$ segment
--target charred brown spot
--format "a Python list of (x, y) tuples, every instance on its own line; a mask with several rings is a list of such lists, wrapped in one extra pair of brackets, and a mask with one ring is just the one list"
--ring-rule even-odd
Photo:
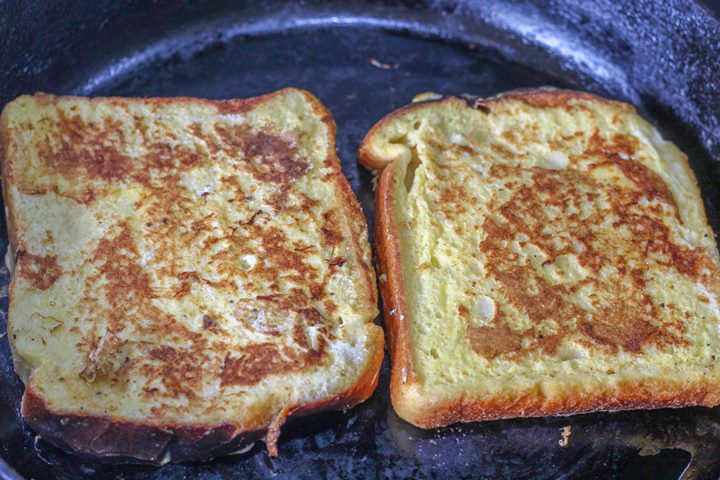
[(270, 280), (277, 279), (277, 271), (283, 271), (298, 283), (307, 285), (318, 279), (319, 275), (318, 270), (307, 262), (307, 256), (292, 249), (285, 233), (279, 228), (273, 226), (265, 228), (256, 227), (255, 236), (259, 239), (264, 249), (263, 257), (264, 261), (258, 264), (253, 271), (254, 276)]
[(521, 350), (523, 335), (513, 331), (505, 324), (500, 322), (490, 326), (468, 326), (466, 332), (467, 339), (470, 345), (476, 353), (490, 360), (504, 354), (510, 354)]
[(619, 347), (630, 352), (639, 352), (645, 343), (655, 340), (659, 333), (658, 328), (643, 319), (622, 321), (617, 321), (617, 319), (625, 317), (624, 306), (618, 302), (612, 304), (607, 308), (603, 309), (591, 322), (582, 322), (582, 331), (596, 342), (610, 347), (614, 349)]
[(181, 285), (175, 290), (172, 296), (178, 298), (180, 298), (190, 293), (192, 288), (192, 284), (201, 281), (199, 274), (193, 271), (191, 272), (182, 272), (176, 276)]
[(190, 361), (191, 356), (188, 352), (180, 351), (174, 347), (162, 346), (149, 350), (149, 358), (156, 361), (144, 365), (145, 374), (150, 378), (158, 378), (165, 389), (161, 390), (151, 387), (145, 386), (145, 394), (153, 396), (163, 396), (172, 397), (183, 396), (189, 399), (197, 398), (197, 387), (199, 380), (197, 373), (199, 366)]
[(117, 122), (108, 118), (103, 121), (106, 125), (100, 126), (85, 122), (79, 115), (72, 115), (58, 108), (59, 121), (45, 145), (49, 145), (50, 150), (45, 152), (42, 158), (56, 172), (72, 175), (80, 173), (92, 177), (97, 177), (110, 181), (116, 181), (126, 179), (130, 172), (131, 160), (118, 149), (117, 145), (124, 145), (126, 141), (122, 130)]
[(252, 110), (263, 99), (259, 98), (253, 98), (249, 99), (237, 99), (217, 101), (208, 100), (216, 109), (219, 114), (232, 114), (245, 113)]
[(53, 255), (47, 256), (39, 256), (28, 253), (19, 248), (17, 253), (18, 263), (18, 270), (21, 276), (29, 281), (33, 287), (39, 290), (46, 290), (52, 286), (64, 273), (62, 269), (57, 262), (57, 256)]
[(271, 343), (264, 343), (249, 346), (244, 348), (239, 352), (239, 356), (235, 356), (227, 355), (222, 368), (221, 379), (222, 386), (231, 385), (252, 385), (257, 383), (268, 375), (283, 373), (292, 370), (293, 365), (289, 365), (287, 361), (280, 355), (279, 346)]
[(464, 186), (460, 185), (456, 185), (442, 190), (440, 193), (440, 208), (447, 218), (453, 218), (458, 215), (462, 215), (479, 202), (472, 194), (468, 193)]
[(325, 294), (325, 288), (324, 284), (315, 284), (317, 285), (313, 285), (310, 289), (311, 294), (311, 298), (315, 300), (321, 299)]
[(654, 172), (632, 158), (638, 147), (637, 141), (632, 137), (617, 134), (609, 141), (602, 138), (596, 130), (589, 139), (585, 155), (592, 155), (605, 159), (596, 163), (590, 168), (596, 168), (608, 165), (613, 165), (619, 168), (627, 179), (633, 182), (643, 196), (649, 199), (657, 199), (676, 207), (672, 194), (664, 181)]
[(336, 223), (337, 221), (331, 211), (323, 213), (323, 223), (320, 230), (323, 240), (326, 244), (334, 247), (338, 245), (343, 241), (342, 237), (336, 230)]
[[(327, 312), (332, 315), (333, 314), (337, 312), (338, 308), (334, 303), (328, 300), (324, 300), (323, 304)], [(320, 298), (319, 295), (318, 298)]]
[[(227, 354), (223, 364), (221, 374), (221, 386), (229, 385), (246, 386), (253, 385), (270, 375), (276, 375), (303, 370), (311, 366), (319, 364), (324, 356), (326, 342), (321, 339), (319, 348), (299, 351), (271, 343), (264, 343), (251, 345), (240, 350), (237, 355)], [(298, 328), (294, 332), (294, 336), (307, 347), (307, 342), (304, 332)]]
[(253, 225), (257, 217), (263, 213), (261, 210), (259, 210), (255, 212), (248, 221), (244, 222), (243, 225)]
[(171, 347), (157, 347), (159, 348), (154, 348), (149, 351), (150, 358), (159, 360), (166, 361), (176, 356), (176, 350)]
[(216, 125), (215, 130), (224, 143), (225, 147), (234, 151), (240, 151), (243, 155), (248, 166), (255, 177), (260, 181), (284, 184), (291, 182), (307, 173), (311, 167), (310, 163), (306, 160), (298, 157), (295, 140), (288, 136), (270, 134), (263, 131), (254, 131), (244, 125), (232, 127)]
[(324, 242), (329, 245), (337, 245), (342, 242), (342, 237), (335, 232), (331, 229), (326, 227), (321, 227), (321, 233), (323, 237)]
[(329, 262), (329, 267), (333, 268), (334, 267), (340, 267), (344, 264), (346, 263), (347, 259), (344, 257), (333, 257)]
[(217, 328), (217, 324), (215, 320), (209, 316), (207, 315), (203, 315), (203, 328), (211, 331), (215, 331)]

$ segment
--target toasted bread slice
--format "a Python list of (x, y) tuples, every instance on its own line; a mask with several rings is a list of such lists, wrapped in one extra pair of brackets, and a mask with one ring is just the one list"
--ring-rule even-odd
[(713, 233), (708, 225), (696, 181), (685, 156), (628, 105), (577, 92), (542, 89), (516, 92), (472, 103), (455, 97), (415, 104), (388, 115), (370, 131), (359, 149), (362, 164), (380, 171), (376, 232), (381, 285), (392, 352), (391, 392), (394, 408), (401, 417), (420, 427), (435, 427), (463, 421), (609, 410), (718, 405), (720, 401), (718, 253)]
[(15, 265), (10, 292), (9, 331), (16, 369), (26, 386), (21, 413), (39, 435), (65, 448), (109, 460), (178, 461), (201, 459), (226, 453), (268, 430), (268, 446), (272, 453), (279, 428), (287, 416), (329, 408), (347, 408), (365, 400), (375, 388), (383, 350), (383, 333), (373, 322), (377, 298), (364, 217), (336, 159), (334, 121), (319, 101), (308, 93), (290, 88), (262, 97), (240, 100), (81, 98), (40, 95), (19, 97), (5, 108), (2, 117), (3, 186)]

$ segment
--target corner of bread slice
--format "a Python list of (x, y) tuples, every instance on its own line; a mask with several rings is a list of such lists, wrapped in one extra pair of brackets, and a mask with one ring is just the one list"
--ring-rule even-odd
[(715, 406), (720, 400), (720, 343), (716, 334), (720, 313), (720, 259), (696, 181), (686, 157), (629, 105), (581, 92), (547, 89), (506, 92), (491, 99), (448, 98), (411, 105), (388, 115), (372, 128), (360, 149), (361, 161), (370, 168), (383, 168), (377, 193), (376, 236), (380, 281), (391, 352), (393, 405), (401, 417), (424, 428), (462, 422), (526, 416), (559, 415), (597, 411), (690, 406)]
[(416, 121), (423, 116), (423, 112), (427, 112), (441, 105), (455, 105), (459, 107), (466, 104), (464, 100), (454, 97), (439, 97), (432, 95), (429, 99), (410, 104), (394, 111), (384, 117), (371, 127), (361, 143), (358, 152), (359, 162), (368, 169), (374, 171), (379, 171), (395, 161), (411, 160), (412, 154), (408, 140), (408, 135), (412, 136), (412, 132), (419, 129), (421, 124)]
[(399, 417), (408, 422), (420, 428), (432, 428), (435, 424), (434, 420), (437, 414), (438, 404), (429, 397), (423, 393), (419, 382), (407, 382), (405, 383), (391, 383), (391, 402), (394, 410)]
[[(4, 179), (9, 221), (20, 249), (10, 290), (8, 324), (16, 370), (27, 386), (22, 409), (31, 428), (64, 448), (108, 461), (140, 460), (152, 462), (198, 460), (227, 453), (236, 443), (270, 430), (268, 448), (276, 442), (280, 426), (290, 416), (333, 408), (347, 409), (365, 400), (374, 392), (383, 355), (383, 330), (373, 323), (377, 313), (377, 294), (365, 219), (337, 159), (333, 118), (316, 98), (303, 90), (287, 89), (260, 97), (230, 100), (133, 98), (25, 97), (2, 117), (11, 125), (4, 130), (3, 163), (18, 166)], [(83, 427), (96, 436), (83, 435)]]

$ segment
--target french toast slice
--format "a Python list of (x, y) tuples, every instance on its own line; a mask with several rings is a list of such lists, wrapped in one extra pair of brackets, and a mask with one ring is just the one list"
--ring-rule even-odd
[(365, 219), (336, 158), (334, 121), (320, 101), (305, 91), (287, 89), (264, 96), (243, 100), (85, 98), (38, 95), (19, 97), (4, 108), (0, 125), (3, 183), (14, 272), (11, 283), (8, 328), (16, 371), (25, 384), (21, 413), (40, 436), (66, 449), (110, 461), (178, 462), (204, 459), (235, 451), (267, 432), (268, 451), (275, 455), (279, 427), (287, 417), (330, 408), (346, 409), (367, 399), (375, 389), (385, 341), (381, 328), (375, 325), (377, 295)]
[(416, 103), (389, 114), (369, 131), (358, 153), (362, 164), (378, 173), (376, 232), (381, 290), (391, 351), (391, 399), (398, 416), (423, 428), (487, 419), (568, 414), (595, 411), (720, 404), (719, 259), (714, 235), (707, 221), (697, 182), (685, 156), (629, 105), (578, 92), (539, 88), (473, 101), (452, 97)]

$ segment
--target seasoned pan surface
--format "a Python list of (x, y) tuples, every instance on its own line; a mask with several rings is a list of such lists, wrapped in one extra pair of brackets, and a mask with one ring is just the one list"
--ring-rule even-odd
[[(457, 2), (382, 4), (347, 3), (341, 6), (252, 4), (231, 10), (216, 5), (175, 7), (160, 2), (152, 5), (102, 10), (97, 2), (77, 14), (102, 16), (106, 25), (89, 22), (73, 34), (97, 41), (68, 44), (64, 50), (43, 37), (34, 40), (48, 48), (24, 54), (36, 70), (5, 69), (2, 103), (19, 94), (37, 90), (85, 95), (247, 97), (289, 86), (309, 89), (332, 110), (338, 127), (338, 147), (343, 169), (360, 200), (371, 228), (374, 206), (370, 174), (357, 166), (356, 150), (367, 129), (381, 117), (423, 91), (488, 96), (513, 88), (547, 85), (582, 89), (631, 102), (690, 156), (714, 230), (720, 230), (720, 136), (718, 118), (720, 93), (714, 97), (707, 83), (720, 82), (720, 70), (705, 70), (720, 54), (718, 21), (698, 4), (660, 6), (639, 2), (637, 7), (655, 15), (683, 12), (685, 19), (659, 22), (653, 34), (661, 44), (686, 22), (696, 22), (681, 41), (694, 46), (696, 53), (642, 51), (646, 36), (641, 10), (624, 14), (603, 12), (604, 2), (589, 2), (590, 10), (567, 11), (561, 2), (488, 2), (481, 11)], [(24, 478), (96, 479), (265, 478), (431, 478), (679, 478), (720, 478), (720, 409), (695, 408), (487, 422), (422, 431), (397, 418), (389, 404), (389, 366), (386, 358), (377, 392), (368, 402), (345, 413), (326, 413), (294, 421), (282, 429), (279, 459), (268, 459), (261, 441), (247, 453), (200, 464), (169, 465), (162, 467), (104, 465), (71, 457), (38, 438), (21, 422), (18, 409), (23, 386), (14, 374), (6, 338), (0, 345), (0, 455)], [(0, 331), (5, 331), (8, 273), (1, 269)], [(51, 25), (68, 5), (47, 9), (39, 21)], [(682, 55), (699, 57), (688, 67), (669, 65)], [(11, 51), (23, 47), (20, 36), (2, 43)], [(674, 69), (676, 75), (696, 75), (695, 85), (686, 78), (662, 76)], [(0, 225), (0, 250), (6, 251), (5, 224)], [(718, 34), (713, 52), (713, 43), (690, 37)], [(13, 5), (18, 20), (29, 13)], [(571, 432), (566, 445), (561, 442), (565, 426)], [(0, 17), (0, 27), (11, 28), (6, 17)]]

